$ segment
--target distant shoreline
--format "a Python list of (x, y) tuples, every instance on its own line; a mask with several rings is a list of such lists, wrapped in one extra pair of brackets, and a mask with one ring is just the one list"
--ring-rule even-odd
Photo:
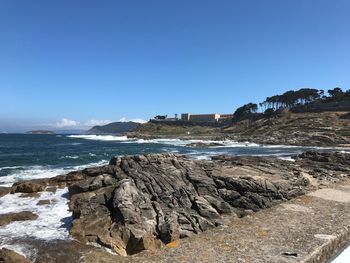
[(32, 130), (34, 131), (28, 131), (24, 133), (26, 134), (55, 134), (55, 132), (47, 130)]

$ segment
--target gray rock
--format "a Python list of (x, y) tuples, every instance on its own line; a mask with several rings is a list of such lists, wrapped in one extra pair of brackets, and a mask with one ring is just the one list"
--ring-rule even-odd
[[(222, 224), (224, 214), (243, 216), (252, 211), (257, 211), (303, 194), (310, 189), (317, 187), (318, 178), (330, 181), (350, 170), (349, 155), (343, 154), (323, 154), (307, 153), (296, 157), (296, 162), (290, 162), (267, 157), (243, 157), (219, 156), (210, 161), (193, 161), (181, 155), (169, 154), (151, 154), (134, 156), (114, 157), (107, 166), (86, 169), (75, 174), (85, 174), (85, 179), (73, 183), (69, 188), (71, 196), (70, 207), (73, 213), (73, 225), (71, 229), (72, 236), (83, 242), (96, 242), (113, 250), (122, 255), (133, 254), (145, 249), (153, 249), (181, 238), (193, 235)], [(322, 174), (313, 171), (321, 162)], [(310, 180), (314, 175), (316, 179)]]

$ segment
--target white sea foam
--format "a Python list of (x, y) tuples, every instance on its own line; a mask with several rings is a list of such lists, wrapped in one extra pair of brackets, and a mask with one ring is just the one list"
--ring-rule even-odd
[(72, 138), (85, 139), (89, 140), (106, 141), (124, 141), (128, 140), (127, 136), (121, 136), (103, 135), (69, 135), (66, 137)]
[(295, 162), (295, 158), (294, 160), (291, 156), (281, 156), (277, 158), (279, 159), (288, 161)]
[(17, 169), (21, 168), (21, 166), (8, 166), (4, 167), (0, 167), (0, 172), (2, 170), (6, 170)]
[[(17, 238), (32, 237), (45, 240), (60, 239), (67, 239), (69, 236), (68, 228), (71, 221), (71, 214), (68, 210), (68, 200), (66, 196), (68, 191), (66, 187), (65, 189), (58, 189), (55, 193), (49, 192), (42, 192), (40, 198), (32, 197), (19, 197), (20, 194), (9, 194), (0, 198), (0, 208), (1, 214), (11, 213), (25, 211), (31, 211), (39, 217), (35, 220), (13, 222), (0, 228), (0, 236), (2, 237), (3, 243), (7, 243), (6, 240)], [(38, 200), (50, 200), (52, 204), (46, 205), (37, 205)]]
[(19, 167), (24, 170), (12, 171), (8, 175), (0, 177), (0, 186), (12, 186), (12, 184), (18, 181), (23, 180), (35, 179), (48, 178), (56, 176), (61, 174), (65, 174), (71, 171), (83, 169), (89, 167), (107, 164), (108, 162), (106, 159), (101, 161), (84, 165), (74, 166), (62, 168), (53, 168), (49, 166), (35, 166)]
[(231, 140), (216, 140), (184, 139), (145, 139), (129, 138), (126, 136), (100, 135), (69, 135), (66, 137), (102, 141), (117, 141), (125, 143), (132, 143), (145, 144), (149, 143), (169, 145), (178, 146), (185, 146), (192, 143), (207, 143), (205, 144), (216, 143), (223, 145), (212, 146), (208, 146), (208, 148), (234, 148), (251, 147), (255, 148), (258, 147), (271, 149), (275, 148), (284, 149), (292, 149), (301, 148), (305, 150), (309, 149), (312, 150), (326, 150), (343, 151), (350, 152), (350, 147), (332, 147), (322, 146), (318, 147), (314, 146), (308, 146), (286, 145), (265, 145), (249, 142), (239, 142)]
[(216, 155), (223, 154), (228, 154), (228, 152), (226, 151), (219, 151), (221, 152), (215, 151), (209, 151), (197, 150), (193, 150), (190, 152), (186, 153), (186, 156), (191, 159), (198, 160), (211, 160), (211, 157)]
[(193, 158), (191, 159), (200, 160), (211, 160), (211, 156), (207, 155), (195, 155), (191, 157)]
[(222, 144), (223, 145), (213, 146), (208, 146), (208, 148), (213, 148), (234, 147), (259, 147), (259, 145), (254, 143), (244, 142), (239, 142), (228, 140), (219, 141), (213, 140), (199, 140), (195, 139), (191, 140), (173, 139), (147, 139), (149, 140), (141, 139), (134, 139), (130, 138), (128, 141), (124, 141), (124, 143), (140, 143), (138, 144), (146, 143), (150, 143), (161, 144), (177, 146), (187, 146), (188, 144), (197, 143), (203, 143), (207, 144), (214, 143)]
[[(8, 194), (0, 198), (0, 214), (12, 213), (24, 211), (30, 211), (39, 216), (36, 220), (23, 221), (13, 222), (5, 226), (0, 227), (0, 247), (6, 247), (15, 251), (23, 255), (32, 255), (33, 251), (27, 247), (22, 245), (16, 245), (16, 239), (21, 238), (33, 238), (45, 240), (64, 239), (70, 238), (68, 230), (72, 219), (71, 214), (68, 208), (68, 201), (67, 197), (68, 189), (57, 189), (56, 193), (50, 192), (44, 192), (40, 193), (40, 197), (19, 197), (20, 193), (14, 194)], [(45, 178), (67, 173), (69, 171), (82, 169), (88, 167), (107, 164), (106, 159), (99, 162), (76, 166), (61, 168), (51, 168), (47, 166), (38, 166), (16, 167), (24, 170), (13, 171), (8, 175), (0, 178), (0, 185), (6, 186), (10, 186), (15, 182), (19, 180), (26, 179)], [(50, 200), (50, 204), (46, 205), (37, 205), (38, 200)]]
[(60, 159), (77, 159), (80, 157), (77, 155), (71, 155), (73, 156), (69, 155), (64, 156), (60, 157)]
[(50, 168), (43, 166), (29, 166), (25, 167), (22, 167), (23, 170), (14, 171), (5, 176), (1, 177), (0, 178), (0, 186), (10, 186), (15, 182), (20, 181), (18, 180), (35, 179), (53, 177), (60, 174), (66, 173), (65, 169), (63, 168)]
[(71, 145), (76, 146), (77, 145), (81, 145), (82, 143), (75, 142), (75, 143), (68, 144)]

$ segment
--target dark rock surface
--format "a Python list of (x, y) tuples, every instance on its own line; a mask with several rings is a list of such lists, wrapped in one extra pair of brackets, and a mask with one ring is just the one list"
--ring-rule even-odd
[(49, 205), (54, 202), (53, 200), (45, 199), (43, 200), (39, 200), (37, 203), (37, 205), (41, 206), (42, 205)]
[(260, 144), (271, 145), (286, 145), (309, 146), (331, 146), (335, 147), (338, 146), (343, 147), (348, 147), (350, 144), (350, 137), (337, 134), (333, 132), (326, 132), (318, 133), (320, 132), (297, 131), (291, 131), (288, 135), (286, 131), (282, 131), (276, 130), (272, 131), (268, 134), (250, 136), (244, 137), (246, 136), (232, 137), (241, 141), (245, 141), (249, 140), (256, 143)]
[(21, 255), (20, 255), (13, 251), (5, 248), (1, 248), (0, 251), (0, 263), (31, 263), (26, 258)]
[(29, 211), (21, 211), (23, 212), (14, 213), (0, 214), (0, 226), (6, 225), (10, 223), (15, 221), (19, 221), (34, 220), (38, 218), (39, 217), (35, 214)]
[(18, 182), (14, 184), (13, 184), (12, 188), (11, 193), (33, 193), (40, 192), (44, 190), (45, 190), (46, 184), (45, 180), (34, 180), (32, 181)]
[(95, 242), (111, 249), (121, 255), (133, 254), (146, 249), (152, 249), (182, 238), (196, 234), (225, 223), (225, 215), (236, 215), (240, 216), (272, 206), (280, 202), (302, 195), (307, 191), (315, 188), (320, 184), (338, 180), (350, 175), (350, 158), (348, 154), (336, 153), (315, 153), (309, 152), (294, 157), (296, 162), (292, 162), (266, 157), (240, 157), (218, 156), (212, 161), (194, 161), (180, 155), (168, 154), (153, 154), (112, 158), (109, 165), (87, 169), (70, 175), (78, 175), (81, 180), (70, 185), (69, 190), (71, 195), (70, 208), (73, 214), (73, 225), (70, 231), (73, 237), (83, 242)]

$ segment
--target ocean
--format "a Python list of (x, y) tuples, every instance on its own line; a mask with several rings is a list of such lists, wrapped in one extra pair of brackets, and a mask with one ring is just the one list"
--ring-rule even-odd
[[(47, 135), (15, 134), (0, 134), (0, 186), (10, 186), (18, 180), (50, 177), (90, 166), (100, 165), (108, 163), (111, 157), (119, 155), (133, 155), (137, 154), (169, 152), (184, 154), (193, 159), (210, 159), (210, 156), (221, 154), (240, 155), (261, 155), (276, 156), (282, 158), (287, 158), (292, 155), (308, 150), (317, 149), (313, 147), (279, 146), (262, 146), (251, 143), (240, 143), (229, 141), (222, 142), (223, 146), (199, 148), (194, 148), (186, 147), (186, 144), (197, 142), (203, 142), (198, 140), (158, 139), (151, 140), (133, 139), (128, 139), (124, 136), (94, 135)], [(347, 149), (323, 148), (316, 148), (321, 151), (336, 150), (343, 151)]]
[[(133, 155), (137, 154), (170, 152), (184, 154), (193, 159), (210, 159), (211, 156), (220, 154), (274, 156), (292, 161), (291, 156), (307, 150), (330, 151), (350, 151), (350, 149), (336, 148), (323, 148), (288, 146), (263, 146), (252, 143), (241, 143), (230, 141), (223, 141), (221, 146), (198, 148), (187, 147), (186, 144), (203, 141), (196, 140), (160, 139), (149, 140), (131, 139), (122, 136), (84, 135), (42, 135), (20, 134), (0, 134), (0, 186), (10, 186), (15, 182), (20, 180), (51, 177), (71, 171), (93, 166), (107, 164), (111, 157), (119, 155)], [(20, 197), (21, 194), (10, 194), (0, 198), (0, 214), (23, 211), (31, 211), (38, 215), (38, 219), (29, 221), (16, 222), (0, 227), (0, 247), (7, 247), (15, 250), (20, 253), (27, 255), (31, 253), (32, 249), (29, 244), (25, 242), (20, 245), (20, 240), (31, 238), (44, 240), (69, 239), (69, 227), (71, 220), (71, 214), (68, 210), (67, 188), (60, 189), (53, 193), (49, 192), (43, 192), (40, 197)], [(37, 201), (46, 199), (52, 201), (50, 205), (38, 206)]]

